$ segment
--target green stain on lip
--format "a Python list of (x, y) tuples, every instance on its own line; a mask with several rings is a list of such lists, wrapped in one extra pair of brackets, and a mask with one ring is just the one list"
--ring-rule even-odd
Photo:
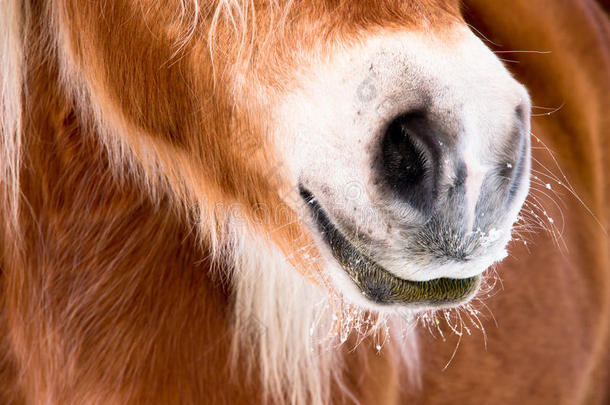
[(475, 292), (479, 284), (480, 276), (462, 279), (440, 278), (427, 281), (412, 281), (399, 278), (393, 275), (370, 259), (359, 253), (336, 229), (333, 235), (327, 235), (333, 254), (351, 278), (361, 290), (366, 297), (380, 304), (397, 304), (444, 305), (460, 302)]

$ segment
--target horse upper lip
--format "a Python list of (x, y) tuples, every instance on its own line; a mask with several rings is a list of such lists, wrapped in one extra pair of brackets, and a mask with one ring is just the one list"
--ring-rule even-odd
[(324, 239), (329, 246), (334, 257), (366, 297), (379, 304), (444, 305), (455, 303), (466, 299), (477, 289), (480, 277), (476, 276), (462, 279), (442, 278), (433, 279), (428, 281), (413, 281), (400, 278), (392, 274), (357, 249), (335, 226), (315, 198), (313, 194), (302, 185), (299, 185), (300, 194), (310, 208), (314, 220)]

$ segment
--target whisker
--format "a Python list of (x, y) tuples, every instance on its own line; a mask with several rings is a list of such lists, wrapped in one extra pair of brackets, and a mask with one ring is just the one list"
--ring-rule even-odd
[(500, 47), (503, 46), (491, 40), (482, 33), (482, 32), (472, 25), (467, 23), (467, 26), (471, 29), (477, 33), (486, 41), (496, 46)]
[[(551, 199), (551, 200), (558, 208), (563, 221), (562, 226), (562, 231), (560, 232), (554, 222), (553, 218), (548, 215), (547, 210), (543, 206), (539, 199), (531, 192), (531, 197), (537, 202), (541, 210), (543, 215), (546, 216), (547, 220), (550, 224), (547, 230), (553, 234), (557, 247), (561, 249), (559, 242), (560, 239), (567, 251), (567, 244), (566, 244), (562, 234), (563, 228), (563, 223), (565, 223), (565, 219), (561, 208), (555, 201)], [(532, 190), (546, 195), (543, 191), (534, 189)]]
[(484, 326), (479, 316), (481, 312), (474, 308), (472, 301), (463, 307), (471, 323), (475, 328), (480, 330), (482, 334), (485, 348), (487, 351), (487, 334)]
[[(538, 201), (533, 193), (538, 190), (533, 189), (528, 198), (535, 200), (528, 203), (528, 208), (530, 209), (530, 213), (534, 216), (537, 222), (543, 230), (552, 234), (552, 236), (554, 231), (551, 227), (552, 222), (548, 220), (549, 217), (547, 212), (539, 200)], [(534, 209), (540, 213), (540, 215), (534, 211)], [(544, 219), (543, 216), (547, 216), (547, 220)]]
[[(449, 360), (442, 370), (443, 371), (445, 371), (454, 359), (461, 342), (463, 331), (463, 323), (461, 323), (460, 326), (460, 331), (458, 332), (454, 329), (454, 333), (458, 335), (458, 340), (457, 340), (455, 348)], [(449, 326), (453, 329), (451, 325)], [(461, 321), (461, 316), (460, 319)]]
[(536, 108), (540, 109), (547, 110), (547, 112), (541, 113), (531, 114), (532, 117), (545, 116), (549, 116), (559, 111), (564, 107), (565, 103), (564, 101), (560, 106), (553, 108), (546, 107), (532, 106), (532, 109)]
[[(588, 206), (576, 192), (574, 188), (569, 181), (566, 176), (558, 162), (554, 154), (543, 141), (530, 131), (531, 136), (535, 138), (537, 142), (541, 144), (546, 150), (550, 156), (559, 172), (564, 180), (565, 184), (561, 183), (561, 185), (581, 204), (602, 229), (605, 235), (608, 235), (608, 230)], [(532, 156), (532, 159), (542, 167), (549, 172), (552, 173), (552, 172)]]
[(535, 185), (544, 187), (542, 189), (532, 188), (532, 190), (548, 198), (558, 209), (562, 219), (562, 224), (565, 224), (565, 218), (563, 214), (563, 207), (562, 209), (563, 202), (558, 194), (554, 192), (559, 201), (555, 200), (546, 190), (549, 190), (548, 185), (536, 179)]
[(497, 329), (499, 326), (499, 325), (493, 313), (487, 304), (481, 299), (477, 298), (476, 300), (487, 309)]

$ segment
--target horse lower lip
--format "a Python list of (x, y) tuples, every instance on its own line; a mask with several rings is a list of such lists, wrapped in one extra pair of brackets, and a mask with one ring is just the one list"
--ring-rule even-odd
[[(479, 281), (479, 276), (463, 279), (441, 278), (422, 282), (418, 282), (401, 279), (391, 275), (387, 272), (379, 274), (360, 270), (356, 273), (350, 275), (366, 297), (379, 304), (407, 304), (436, 306), (457, 303), (469, 297), (477, 288)], [(386, 279), (380, 282), (379, 278)]]
[(367, 298), (379, 304), (396, 304), (424, 306), (434, 306), (447, 305), (465, 300), (476, 290), (479, 284), (480, 277), (478, 276), (462, 279), (440, 278), (427, 281), (412, 281), (398, 278), (358, 251), (341, 233), (332, 223), (312, 194), (302, 186), (299, 186), (301, 196), (307, 203), (310, 208), (322, 235), (330, 247), (334, 257), (338, 261), (349, 276)]

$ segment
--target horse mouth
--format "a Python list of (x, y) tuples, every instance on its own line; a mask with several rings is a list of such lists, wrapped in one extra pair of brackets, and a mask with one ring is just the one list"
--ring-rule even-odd
[(460, 279), (450, 278), (439, 278), (426, 281), (413, 281), (400, 278), (392, 274), (367, 256), (353, 245), (347, 238), (333, 223), (311, 192), (299, 184), (299, 193), (307, 204), (320, 234), (329, 247), (333, 256), (367, 299), (381, 305), (405, 305), (423, 307), (441, 307), (454, 305), (465, 301), (475, 293), (480, 283), (480, 275), (467, 278)]

